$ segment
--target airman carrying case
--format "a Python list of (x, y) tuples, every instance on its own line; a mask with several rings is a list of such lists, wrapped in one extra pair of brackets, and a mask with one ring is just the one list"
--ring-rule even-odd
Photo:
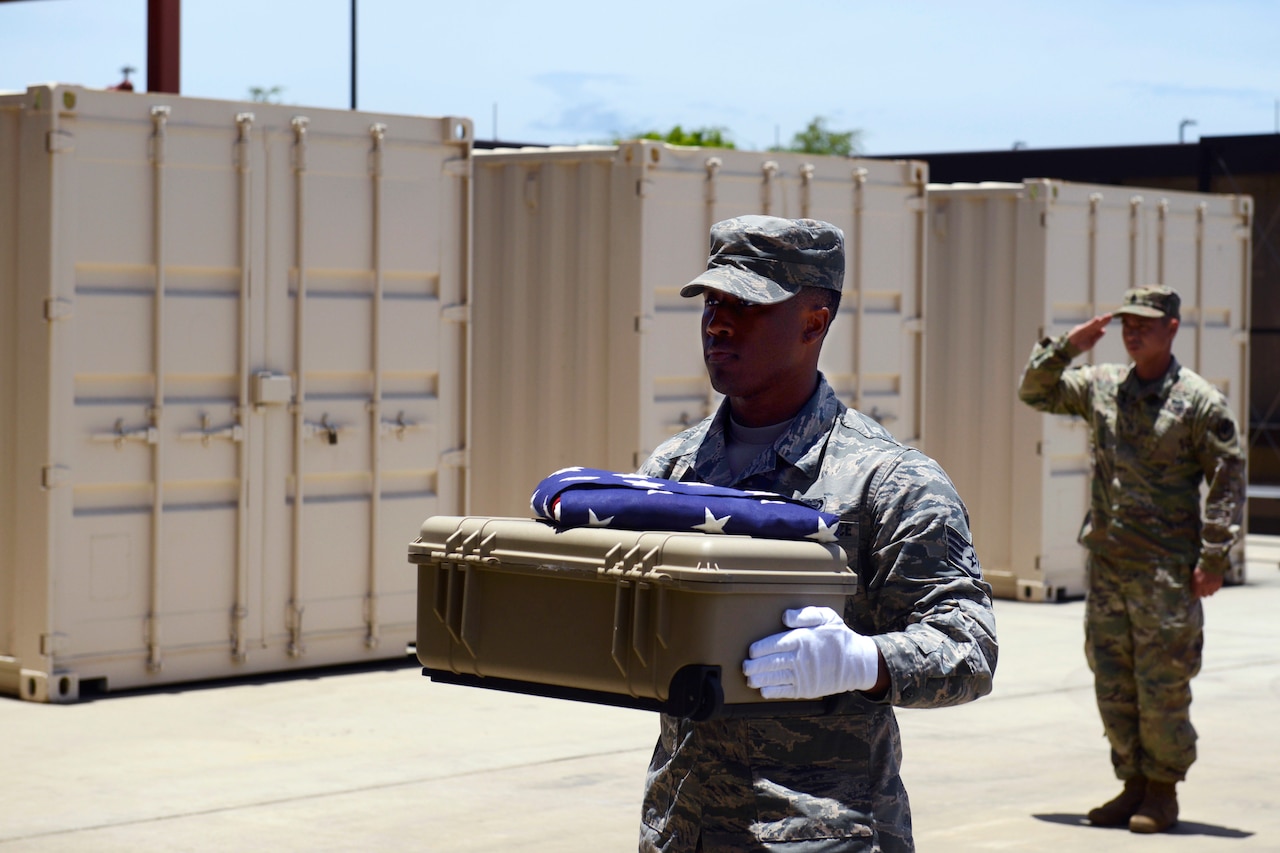
[(782, 610), (809, 605), (828, 606), (840, 612), (858, 584), (842, 550), (835, 544), (684, 532), (644, 532), (602, 528), (561, 529), (540, 519), (435, 516), (427, 519), (409, 550), (409, 560), (418, 566), (417, 656), (426, 675), (437, 681), (659, 711), (699, 719), (727, 716), (831, 713), (834, 701), (768, 701), (747, 684), (740, 668), (751, 642), (783, 630)]

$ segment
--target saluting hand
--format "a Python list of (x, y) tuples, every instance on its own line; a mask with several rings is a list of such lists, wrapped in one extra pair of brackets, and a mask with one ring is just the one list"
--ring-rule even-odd
[(1082, 352), (1092, 349), (1106, 333), (1106, 327), (1113, 319), (1113, 313), (1106, 313), (1095, 317), (1073, 328), (1068, 334), (1068, 339), (1071, 344)]

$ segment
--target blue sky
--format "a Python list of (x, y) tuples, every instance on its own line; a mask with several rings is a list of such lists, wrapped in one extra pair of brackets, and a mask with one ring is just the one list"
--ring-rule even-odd
[[(740, 148), (761, 149), (789, 139), (817, 115), (835, 130), (861, 129), (866, 154), (1008, 149), (1017, 141), (1036, 148), (1178, 142), (1180, 122), (1191, 119), (1184, 136), (1275, 133), (1280, 95), (1280, 3), (1275, 0), (1131, 0), (908, 2), (789, 0), (720, 2), (652, 0), (630, 4), (580, 0), (458, 2), (358, 0), (358, 107), (366, 111), (473, 118), (477, 138), (564, 144), (595, 142), (673, 126), (725, 128)], [(250, 87), (282, 87), (281, 100), (303, 106), (347, 108), (350, 102), (350, 0), (184, 0), (181, 72), (183, 95), (245, 101)], [(121, 65), (135, 65), (141, 85), (146, 81), (146, 0), (29, 0), (0, 3), (0, 91), (53, 81), (103, 87), (119, 81)]]

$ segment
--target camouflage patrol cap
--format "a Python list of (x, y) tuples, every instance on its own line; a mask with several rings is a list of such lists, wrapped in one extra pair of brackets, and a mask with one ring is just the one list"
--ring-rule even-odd
[(1156, 318), (1180, 318), (1180, 298), (1177, 292), (1167, 286), (1155, 285), (1146, 285), (1128, 290), (1124, 295), (1121, 307), (1114, 312), (1115, 315), (1131, 315)]
[(776, 303), (791, 298), (805, 285), (842, 291), (845, 261), (843, 232), (828, 222), (810, 219), (785, 219), (771, 216), (747, 215), (721, 221), (712, 226), (707, 270), (681, 289), (681, 295), (687, 297), (698, 295), (708, 288), (725, 292), (752, 303)]

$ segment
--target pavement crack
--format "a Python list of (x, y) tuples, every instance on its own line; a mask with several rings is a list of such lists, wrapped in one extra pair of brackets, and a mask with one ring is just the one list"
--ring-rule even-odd
[(352, 787), (335, 790), (316, 792), (196, 810), (74, 827), (0, 838), (0, 848), (10, 843), (156, 823), (244, 811), (293, 803), (431, 783), (464, 778), (490, 773), (502, 772), (631, 754), (648, 755), (648, 750), (626, 749), (583, 753), (515, 764), (478, 768), (457, 773), (418, 777), (390, 782)]

